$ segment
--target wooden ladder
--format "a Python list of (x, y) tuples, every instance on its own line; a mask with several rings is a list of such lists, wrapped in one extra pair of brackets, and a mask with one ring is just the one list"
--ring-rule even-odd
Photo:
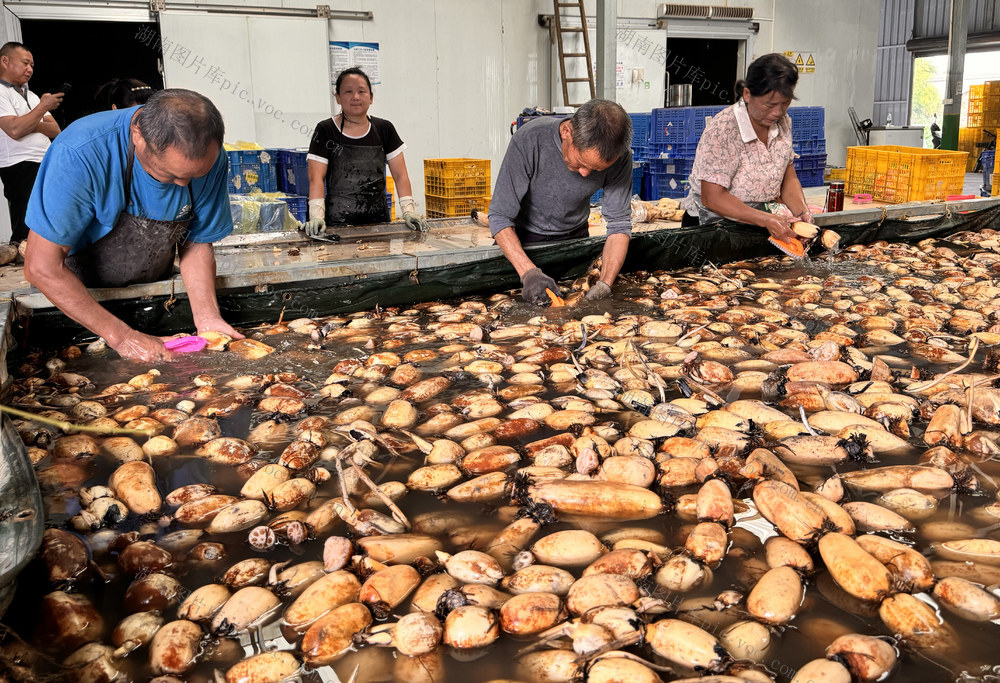
[[(584, 0), (578, 0), (571, 2), (562, 2), (558, 0), (553, 0), (554, 6), (554, 31), (557, 43), (561, 70), (563, 99), (566, 106), (579, 107), (584, 103), (570, 103), (568, 84), (575, 82), (588, 82), (591, 100), (597, 95), (593, 75), (593, 68), (587, 28), (587, 22), (584, 4)], [(563, 33), (582, 33), (584, 52), (564, 52)], [(587, 78), (577, 77), (567, 77), (566, 60), (572, 58), (585, 58)], [(561, 22), (560, 13), (561, 8), (574, 8), (578, 10), (581, 24), (579, 28), (573, 27), (564, 27)]]

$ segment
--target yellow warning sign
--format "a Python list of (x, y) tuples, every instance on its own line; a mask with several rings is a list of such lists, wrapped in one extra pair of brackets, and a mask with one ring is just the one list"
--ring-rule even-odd
[(796, 66), (801, 66), (804, 64), (801, 53), (799, 53), (796, 57), (795, 62), (794, 62)]
[(808, 66), (815, 66), (815, 62), (813, 57), (812, 54), (809, 54), (807, 59), (805, 63), (807, 67)]
[(795, 55), (794, 51), (782, 51), (784, 52), (782, 54), (786, 57), (790, 59)]

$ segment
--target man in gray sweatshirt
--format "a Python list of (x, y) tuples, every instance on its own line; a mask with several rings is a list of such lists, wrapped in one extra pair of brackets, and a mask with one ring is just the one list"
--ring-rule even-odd
[(592, 300), (607, 297), (626, 257), (631, 231), (631, 189), (632, 185), (631, 120), (621, 106), (608, 100), (594, 99), (581, 106), (571, 118), (562, 120), (546, 117), (522, 126), (513, 136), (498, 174), (488, 214), (491, 235), (518, 273), (523, 285), (522, 299), (539, 305), (548, 301), (545, 289), (558, 293), (555, 281), (537, 268), (524, 251), (522, 244), (563, 240), (588, 236), (589, 200), (596, 190), (604, 188), (602, 210), (607, 226), (607, 237), (603, 251), (600, 280), (588, 292), (585, 298)]

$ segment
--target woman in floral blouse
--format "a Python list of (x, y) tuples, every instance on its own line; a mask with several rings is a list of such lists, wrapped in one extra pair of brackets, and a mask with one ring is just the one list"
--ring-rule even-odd
[[(765, 228), (773, 238), (785, 241), (796, 238), (789, 225), (796, 221), (813, 221), (793, 165), (791, 122), (786, 112), (793, 98), (799, 73), (793, 63), (781, 54), (773, 53), (760, 57), (749, 66), (746, 79), (738, 81), (735, 87), (737, 102), (714, 117), (707, 126), (699, 142), (690, 178), (690, 193), (684, 201), (685, 215), (684, 225), (706, 224), (724, 218)], [(765, 204), (780, 200), (795, 216), (785, 216), (768, 212)]]

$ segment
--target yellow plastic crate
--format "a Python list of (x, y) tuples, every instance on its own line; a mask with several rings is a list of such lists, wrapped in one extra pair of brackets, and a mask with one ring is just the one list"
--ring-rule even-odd
[(981, 113), (983, 110), (983, 99), (970, 99), (968, 103), (967, 112), (968, 114)]
[(982, 104), (982, 112), (993, 112), (1000, 111), (1000, 94), (992, 95), (981, 100)]
[(393, 178), (387, 174), (386, 176), (386, 193), (392, 196), (392, 202), (390, 208), (390, 221), (395, 221), (395, 208), (396, 200), (394, 182)]
[(990, 111), (982, 113), (982, 127), (986, 129), (991, 129), (1000, 127), (1000, 111)]
[(846, 194), (871, 194), (873, 199), (890, 203), (943, 199), (948, 195), (961, 194), (968, 152), (896, 146), (862, 146), (847, 148), (847, 183)]
[(985, 83), (983, 87), (983, 97), (989, 97), (993, 96), (1000, 95), (1000, 80), (993, 80)]
[(491, 199), (490, 195), (475, 197), (448, 198), (425, 194), (425, 199), (428, 218), (455, 217), (468, 216), (472, 210), (487, 210)]
[(982, 113), (967, 113), (967, 127), (974, 128), (982, 127), (983, 123), (983, 117)]
[(846, 168), (837, 167), (829, 168), (829, 180), (839, 180), (846, 181), (847, 177), (847, 172)]
[(429, 175), (425, 180), (425, 194), (443, 198), (473, 197), (479, 197), (490, 194), (490, 176), (447, 179)]
[(473, 178), (490, 178), (490, 159), (455, 158), (443, 158), (439, 159), (424, 159), (424, 171), (425, 179), (431, 177), (447, 180)]
[(991, 176), (991, 196), (993, 197), (1000, 196), (1000, 173), (993, 173)]
[(984, 94), (985, 87), (982, 83), (978, 85), (971, 85), (969, 88), (969, 100), (977, 99), (981, 99)]

